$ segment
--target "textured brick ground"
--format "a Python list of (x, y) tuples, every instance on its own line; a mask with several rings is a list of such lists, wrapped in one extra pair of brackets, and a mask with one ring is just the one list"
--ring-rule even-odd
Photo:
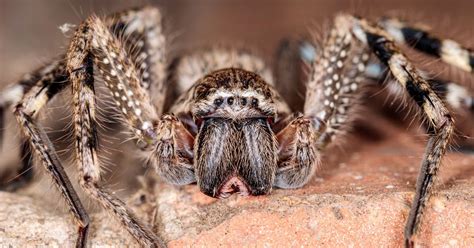
[[(312, 247), (316, 246), (363, 247), (372, 246), (401, 247), (403, 227), (408, 211), (423, 145), (421, 141), (415, 140), (407, 133), (390, 139), (362, 143), (356, 136), (354, 142), (344, 146), (345, 152), (335, 149), (330, 153), (316, 178), (307, 186), (298, 190), (274, 190), (270, 196), (244, 198), (237, 196), (224, 200), (215, 200), (200, 193), (195, 185), (180, 188), (151, 182), (129, 200), (129, 204), (166, 239), (171, 247), (242, 247)], [(431, 201), (419, 240), (423, 244), (428, 247), (469, 247), (474, 241), (474, 156), (456, 153), (449, 153), (442, 171), (438, 193)], [(17, 194), (0, 193), (0, 243), (17, 247), (26, 245), (43, 244), (54, 246), (72, 246), (75, 238), (75, 229), (68, 214), (54, 210), (63, 208), (62, 204), (54, 203), (53, 209), (49, 209), (48, 198), (35, 199)], [(94, 213), (91, 240), (94, 245), (136, 245), (127, 233), (120, 229), (116, 222), (104, 213)], [(386, 130), (387, 135), (401, 131), (394, 127)]]

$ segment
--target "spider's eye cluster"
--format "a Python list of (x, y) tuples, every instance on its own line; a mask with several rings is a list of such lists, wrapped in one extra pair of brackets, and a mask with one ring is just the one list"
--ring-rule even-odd
[[(232, 105), (236, 102), (235, 97), (229, 97), (225, 99), (221, 97), (215, 98), (213, 103), (216, 107), (220, 107), (225, 101), (227, 104), (228, 105)], [(238, 100), (236, 101), (240, 101), (240, 105), (243, 106), (247, 106), (249, 99), (245, 97), (238, 97)], [(259, 101), (259, 100), (255, 98), (251, 98), (250, 102), (250, 106), (255, 108), (258, 107)]]

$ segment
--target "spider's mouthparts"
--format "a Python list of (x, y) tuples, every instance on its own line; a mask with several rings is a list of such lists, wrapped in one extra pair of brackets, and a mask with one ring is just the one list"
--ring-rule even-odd
[(243, 196), (248, 196), (250, 192), (249, 188), (248, 187), (239, 177), (235, 176), (233, 176), (225, 182), (218, 192), (217, 191), (216, 197), (222, 199), (226, 198), (230, 196), (234, 193), (238, 193)]

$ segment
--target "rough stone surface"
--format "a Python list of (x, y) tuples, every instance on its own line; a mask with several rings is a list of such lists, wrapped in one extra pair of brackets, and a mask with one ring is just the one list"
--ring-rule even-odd
[[(346, 151), (342, 152), (338, 149), (331, 150), (323, 160), (323, 165), (318, 174), (310, 184), (299, 190), (274, 190), (270, 196), (250, 197), (245, 198), (235, 195), (225, 200), (215, 200), (202, 194), (195, 185), (177, 187), (159, 183), (154, 183), (154, 179), (144, 180), (146, 185), (129, 199), (128, 204), (146, 221), (153, 224), (154, 230), (164, 237), (171, 247), (242, 247), (335, 247), (402, 247), (403, 227), (408, 213), (423, 146), (422, 139), (416, 140), (409, 134), (400, 134), (401, 129), (385, 129), (387, 135), (397, 132), (397, 138), (363, 143), (355, 136), (354, 142), (343, 146)], [(445, 166), (442, 170), (437, 193), (431, 200), (418, 242), (427, 247), (467, 247), (474, 243), (474, 156), (450, 152), (445, 160)], [(0, 193), (0, 243), (17, 247), (41, 245), (56, 247), (72, 247), (76, 238), (75, 227), (69, 215), (45, 203), (48, 199), (31, 197), (8, 193)], [(97, 210), (92, 216), (91, 244), (95, 247), (112, 246), (136, 246), (136, 242), (107, 214)], [(56, 208), (60, 208), (65, 205), (56, 204)]]

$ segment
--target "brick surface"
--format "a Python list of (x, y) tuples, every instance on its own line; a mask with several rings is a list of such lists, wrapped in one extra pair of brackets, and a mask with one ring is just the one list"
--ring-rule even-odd
[[(171, 247), (242, 247), (372, 247), (376, 246), (391, 247), (401, 247), (403, 228), (407, 216), (423, 148), (423, 138), (413, 139), (411, 135), (394, 128), (385, 129), (386, 134), (395, 133), (400, 134), (389, 139), (371, 142), (362, 142), (361, 138), (352, 137), (353, 142), (329, 151), (323, 159), (323, 164), (315, 178), (304, 188), (296, 190), (274, 190), (269, 196), (251, 197), (242, 197), (235, 195), (225, 200), (216, 200), (202, 194), (195, 185), (177, 187), (148, 180), (148, 184), (131, 197), (128, 202), (144, 220), (154, 225), (154, 229), (166, 239)], [(436, 196), (431, 199), (418, 241), (425, 247), (468, 247), (474, 243), (474, 156), (450, 152), (445, 160)], [(75, 228), (68, 214), (51, 210), (42, 203), (45, 199), (35, 199), (17, 194), (0, 193), (0, 243), (15, 246), (45, 244), (53, 246), (72, 246), (75, 239)], [(107, 245), (120, 245), (135, 246), (134, 241), (109, 215), (100, 212), (93, 215), (91, 242), (94, 246)]]

